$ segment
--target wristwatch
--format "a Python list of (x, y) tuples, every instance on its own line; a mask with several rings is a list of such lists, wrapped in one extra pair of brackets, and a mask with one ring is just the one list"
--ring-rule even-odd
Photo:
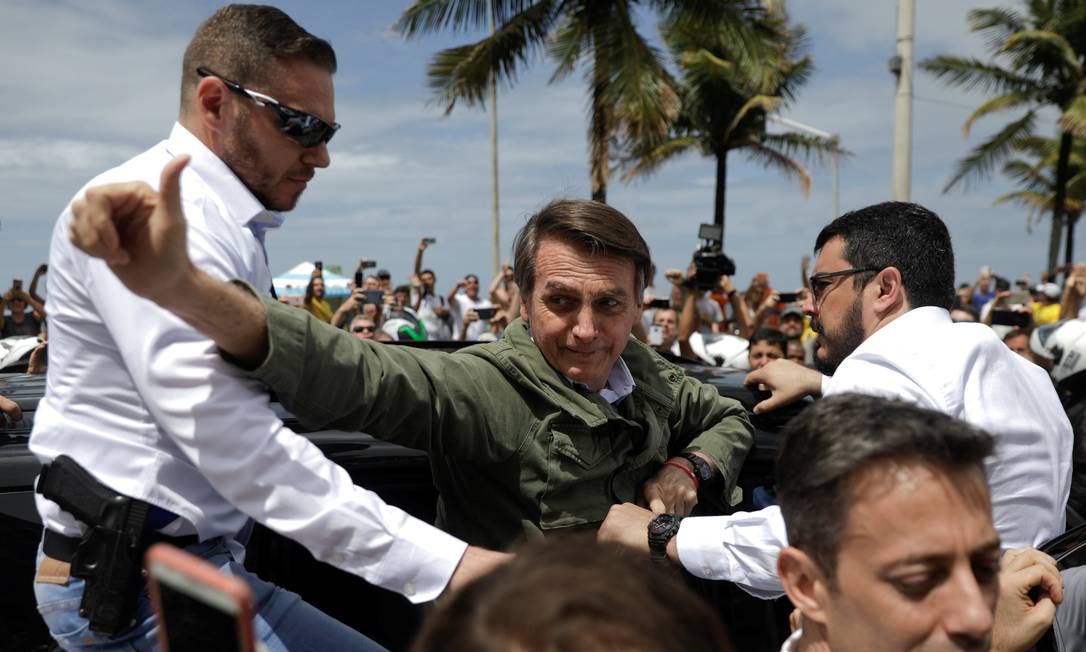
[(648, 542), (651, 559), (656, 562), (667, 561), (667, 546), (669, 542), (677, 533), (683, 517), (673, 514), (659, 514), (650, 522), (648, 528)]
[(715, 470), (712, 465), (701, 457), (691, 452), (687, 451), (679, 454), (678, 457), (685, 459), (692, 464), (694, 473), (701, 485), (704, 485), (712, 480), (716, 474)]

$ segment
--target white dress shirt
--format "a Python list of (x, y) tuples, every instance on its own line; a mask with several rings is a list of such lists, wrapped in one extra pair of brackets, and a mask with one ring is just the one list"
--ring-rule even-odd
[[(832, 377), (823, 377), (823, 396), (852, 392), (900, 399), (959, 418), (992, 434), (996, 441), (995, 454), (986, 460), (986, 471), (992, 499), (994, 524), (1005, 548), (1035, 546), (1065, 531), (1065, 509), (1070, 487), (1072, 430), (1047, 372), (1009, 350), (987, 325), (972, 323), (953, 324), (946, 309), (922, 306), (905, 313), (867, 338), (839, 367)], [(728, 516), (683, 519), (677, 542), (680, 559), (689, 572), (699, 576), (735, 582), (757, 597), (774, 598), (782, 592), (776, 572), (776, 554), (788, 543), (779, 507)]]
[[(453, 319), (453, 339), (458, 341), (465, 321), (464, 316), (468, 310), (493, 307), (489, 299), (481, 298), (472, 299), (462, 291), (454, 295), (450, 308)], [(489, 320), (478, 319), (468, 325), (464, 341), (478, 341), (480, 336), (490, 328)]]
[[(222, 360), (215, 345), (170, 313), (129, 292), (102, 262), (77, 251), (68, 240), (70, 207), (63, 212), (54, 228), (49, 259), (50, 360), (45, 397), (38, 406), (29, 447), (44, 464), (61, 454), (69, 455), (115, 491), (146, 501), (182, 517), (163, 531), (177, 535), (195, 532), (203, 539), (234, 536), (251, 518), (304, 545), (317, 558), (419, 602), (434, 598), (444, 589), (467, 545), (381, 500), (377, 495), (354, 485), (346, 471), (325, 458), (316, 446), (283, 426), (269, 406), (267, 391)], [(272, 285), (262, 243), (265, 229), (279, 226), (283, 216), (266, 210), (221, 160), (177, 123), (168, 140), (92, 180), (90, 185), (139, 179), (157, 188), (161, 169), (172, 157), (188, 153), (192, 158), (181, 178), (182, 206), (188, 221), (188, 249), (194, 263), (219, 279), (242, 278), (261, 290)], [(74, 537), (81, 526), (50, 501), (36, 495), (39, 512), (48, 528)]]

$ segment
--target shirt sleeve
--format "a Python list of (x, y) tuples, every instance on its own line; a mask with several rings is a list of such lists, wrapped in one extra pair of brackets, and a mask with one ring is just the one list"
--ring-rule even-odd
[(686, 517), (681, 523), (677, 538), (679, 560), (686, 570), (695, 576), (707, 579), (730, 581), (740, 586), (743, 590), (760, 599), (775, 599), (784, 593), (777, 571), (777, 558), (781, 549), (788, 545), (784, 522), (779, 507), (774, 506), (755, 512), (738, 512), (729, 516)]
[[(326, 458), (312, 442), (284, 427), (270, 408), (267, 394), (258, 382), (245, 378), (221, 359), (214, 344), (170, 313), (128, 291), (100, 260), (86, 260), (86, 289), (121, 356), (134, 385), (161, 433), (169, 440), (155, 445), (176, 451), (199, 471), (217, 493), (249, 517), (302, 544), (317, 558), (418, 602), (434, 599), (444, 589), (466, 548), (466, 544), (382, 501), (376, 494), (354, 485), (346, 471)], [(190, 255), (196, 264), (214, 276), (226, 279), (238, 273), (227, 246), (194, 233), (190, 222)], [(200, 206), (186, 203), (186, 213), (200, 210)]]

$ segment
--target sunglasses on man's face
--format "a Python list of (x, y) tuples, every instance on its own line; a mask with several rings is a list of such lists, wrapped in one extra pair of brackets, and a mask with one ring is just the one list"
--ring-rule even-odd
[(308, 148), (329, 142), (340, 127), (338, 123), (329, 124), (318, 117), (309, 113), (283, 105), (270, 96), (247, 89), (241, 85), (225, 78), (204, 67), (199, 67), (196, 72), (202, 77), (216, 77), (232, 91), (255, 102), (273, 111), (279, 120), (281, 131), (303, 147)]
[(357, 326), (352, 329), (352, 333), (370, 332), (372, 333), (376, 331), (376, 328), (372, 326)]

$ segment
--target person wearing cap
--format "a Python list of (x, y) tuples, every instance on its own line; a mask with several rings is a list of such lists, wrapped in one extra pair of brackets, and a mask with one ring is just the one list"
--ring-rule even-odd
[(801, 337), (806, 327), (805, 315), (799, 306), (792, 304), (785, 308), (780, 315), (780, 332), (788, 339), (797, 339)]
[(1059, 322), (1062, 291), (1059, 284), (1048, 282), (1037, 285), (1035, 291), (1039, 301), (1035, 301), (1032, 306), (1034, 323), (1038, 326)]

